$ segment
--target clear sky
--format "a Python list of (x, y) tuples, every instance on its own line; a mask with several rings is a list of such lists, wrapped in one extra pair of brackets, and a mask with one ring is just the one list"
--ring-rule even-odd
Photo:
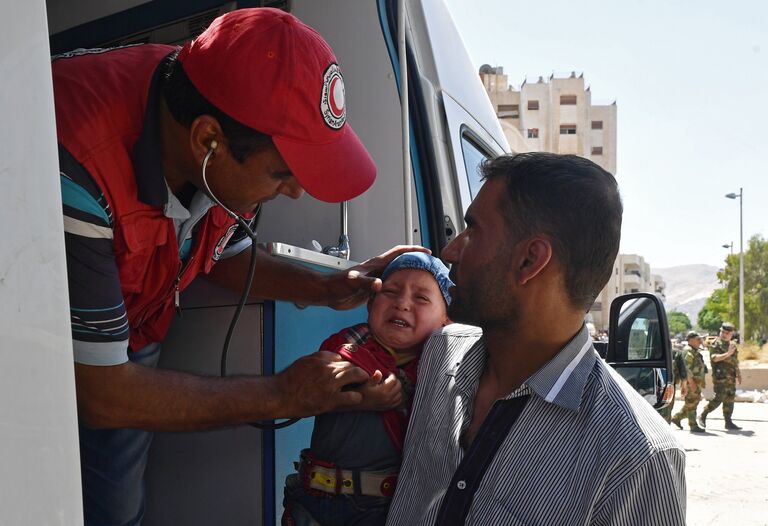
[(728, 251), (720, 246), (732, 242), (738, 253), (739, 233), (739, 202), (723, 196), (744, 186), (744, 243), (755, 233), (768, 238), (768, 15), (768, 1), (660, 0), (547, 0), (522, 2), (517, 0), (446, 0), (476, 68), (485, 63), (502, 67), (517, 88), (525, 77), (583, 70), (586, 84), (591, 86), (593, 103), (618, 102), (617, 175), (625, 207), (621, 252), (641, 254), (654, 268), (699, 263), (721, 266)]

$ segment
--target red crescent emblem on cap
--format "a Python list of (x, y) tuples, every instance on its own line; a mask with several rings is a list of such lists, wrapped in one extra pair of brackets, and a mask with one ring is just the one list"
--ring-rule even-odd
[(320, 113), (326, 125), (335, 130), (339, 129), (346, 123), (346, 115), (344, 83), (340, 68), (337, 64), (333, 63), (328, 66), (323, 75), (323, 85), (320, 102)]
[(342, 79), (336, 75), (331, 82), (329, 90), (329, 98), (330, 108), (333, 114), (338, 118), (342, 116), (344, 107), (343, 94), (342, 96), (341, 107), (339, 107), (339, 102), (337, 99), (337, 89), (342, 89), (343, 91), (343, 86), (338, 86), (338, 84)]

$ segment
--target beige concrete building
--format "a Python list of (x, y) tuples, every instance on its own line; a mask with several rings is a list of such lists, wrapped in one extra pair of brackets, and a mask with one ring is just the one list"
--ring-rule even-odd
[(485, 65), (480, 68), (480, 77), (493, 104), (511, 148), (514, 152), (539, 151), (578, 155), (590, 159), (611, 173), (616, 174), (617, 107), (615, 102), (608, 105), (593, 105), (591, 90), (585, 86), (583, 75), (575, 72), (564, 76), (552, 75), (547, 79), (540, 77), (534, 82), (524, 81), (519, 90), (510, 85), (502, 67)]
[(663, 299), (666, 286), (661, 276), (651, 273), (650, 266), (642, 256), (634, 254), (619, 254), (616, 259), (611, 277), (591, 308), (589, 315), (597, 330), (607, 330), (609, 324), (610, 306), (613, 299), (620, 295), (637, 292), (647, 292), (659, 294)]
[[(532, 83), (526, 79), (518, 89), (510, 85), (503, 68), (485, 65), (480, 68), (480, 77), (494, 107), (511, 148), (515, 152), (538, 151), (578, 155), (589, 159), (615, 175), (617, 168), (617, 107), (615, 102), (607, 105), (592, 104), (592, 92), (585, 84), (583, 74), (552, 75), (548, 78), (539, 77)], [(635, 292), (650, 292), (664, 295), (665, 284), (660, 276), (651, 274), (649, 265), (642, 256), (633, 254), (619, 254), (615, 262), (611, 278), (596, 300), (587, 317), (598, 330), (607, 330), (609, 324), (610, 304), (619, 295)]]

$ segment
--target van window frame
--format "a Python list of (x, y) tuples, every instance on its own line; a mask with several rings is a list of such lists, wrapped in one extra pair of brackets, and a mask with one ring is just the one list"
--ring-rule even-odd
[[(478, 173), (478, 181), (477, 190), (473, 192), (473, 187), (467, 164), (467, 158), (464, 146), (467, 143), (485, 157), (484, 161), (494, 158), (494, 154), (489, 152), (493, 150), (466, 124), (461, 124), (459, 131), (459, 137), (462, 155), (462, 159), (465, 170), (465, 176), (470, 196), (470, 202), (474, 199), (482, 186), (483, 182), (479, 177)], [(479, 168), (479, 163), (477, 168)]]

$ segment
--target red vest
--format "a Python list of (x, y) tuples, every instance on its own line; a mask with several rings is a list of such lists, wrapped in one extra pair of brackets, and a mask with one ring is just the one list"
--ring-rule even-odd
[(184, 290), (200, 272), (208, 273), (214, 264), (217, 246), (225, 242), (234, 230), (233, 221), (220, 207), (214, 205), (198, 225), (191, 251), (183, 270), (173, 220), (164, 216), (164, 206), (154, 206), (142, 203), (138, 198), (137, 185), (131, 154), (142, 129), (150, 84), (156, 68), (173, 47), (160, 45), (143, 45), (55, 60), (52, 64), (58, 141), (81, 163), (101, 188), (110, 206), (113, 218), (113, 246), (130, 327), (130, 348), (135, 350), (164, 339), (173, 316), (176, 290)]

